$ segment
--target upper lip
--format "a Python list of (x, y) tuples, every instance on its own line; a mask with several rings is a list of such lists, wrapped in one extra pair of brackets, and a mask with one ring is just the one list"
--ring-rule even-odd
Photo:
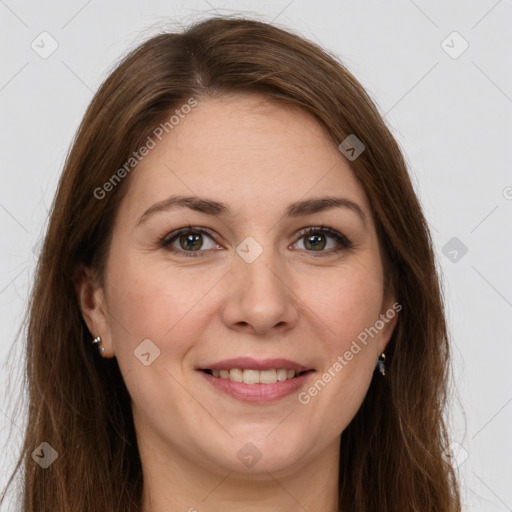
[(272, 369), (281, 369), (294, 370), (296, 374), (313, 369), (296, 362), (281, 358), (255, 359), (251, 357), (239, 357), (237, 358), (227, 359), (200, 367), (199, 370), (219, 370), (242, 369), (252, 369), (262, 371)]

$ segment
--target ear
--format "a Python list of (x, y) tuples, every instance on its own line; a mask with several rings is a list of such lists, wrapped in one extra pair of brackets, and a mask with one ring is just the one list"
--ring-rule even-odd
[(81, 264), (75, 271), (73, 278), (73, 282), (79, 307), (83, 318), (91, 334), (91, 341), (99, 335), (101, 338), (101, 345), (104, 349), (102, 356), (107, 358), (114, 357), (112, 342), (110, 319), (104, 291), (96, 272)]
[(384, 298), (380, 315), (380, 319), (384, 325), (380, 331), (378, 344), (379, 348), (379, 354), (385, 351), (385, 349), (389, 342), (397, 323), (399, 313), (403, 307), (397, 300), (394, 291), (388, 291)]

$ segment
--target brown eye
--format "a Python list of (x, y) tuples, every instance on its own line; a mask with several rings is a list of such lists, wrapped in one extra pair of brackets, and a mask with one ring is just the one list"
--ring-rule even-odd
[[(308, 228), (300, 233), (300, 240), (304, 240), (304, 246), (306, 251), (319, 253), (327, 255), (335, 253), (345, 249), (353, 248), (354, 246), (346, 237), (337, 231), (328, 227), (322, 226)], [(333, 240), (329, 248), (329, 239)], [(323, 250), (327, 247), (328, 250)]]
[(178, 238), (180, 246), (183, 250), (195, 250), (199, 249), (202, 245), (202, 235), (199, 233), (191, 233), (184, 235), (179, 235), (179, 238)]
[[(190, 228), (183, 228), (166, 235), (159, 243), (160, 247), (164, 248), (172, 252), (187, 256), (202, 256), (205, 251), (217, 248), (222, 248), (217, 244), (216, 244), (211, 235), (204, 229), (194, 229)], [(205, 247), (206, 239), (211, 240), (210, 245)]]
[(311, 235), (307, 235), (304, 237), (305, 241), (305, 247), (308, 249), (324, 249), (326, 245), (325, 236), (324, 234), (313, 234)]

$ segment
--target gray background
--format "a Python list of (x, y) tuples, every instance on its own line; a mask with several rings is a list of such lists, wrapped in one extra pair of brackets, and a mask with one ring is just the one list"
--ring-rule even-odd
[[(337, 54), (368, 90), (404, 151), (417, 190), (430, 223), (444, 283), (453, 347), (454, 364), (453, 392), (450, 408), (454, 460), (462, 479), (465, 510), (488, 512), (512, 511), (512, 437), (511, 334), (512, 292), (511, 259), (512, 177), (510, 159), (512, 116), (512, 0), (459, 2), (396, 0), (381, 2), (282, 0), (273, 2), (239, 1), (112, 1), (86, 0), (45, 2), (0, 0), (0, 37), (3, 50), (0, 63), (1, 175), (0, 200), (0, 316), (1, 320), (0, 365), (0, 487), (5, 486), (21, 441), (24, 412), (19, 410), (20, 376), (23, 369), (23, 344), (14, 340), (24, 312), (38, 251), (38, 242), (47, 220), (47, 214), (68, 147), (86, 107), (102, 80), (122, 55), (162, 27), (176, 27), (218, 13), (238, 13), (290, 27)], [(57, 50), (45, 59), (40, 55), (53, 44), (58, 44)]]

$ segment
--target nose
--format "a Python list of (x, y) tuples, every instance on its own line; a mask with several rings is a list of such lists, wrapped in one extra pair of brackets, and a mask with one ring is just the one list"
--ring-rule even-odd
[(269, 334), (274, 330), (281, 334), (295, 326), (299, 317), (299, 299), (294, 293), (290, 275), (286, 270), (285, 263), (274, 256), (271, 250), (265, 250), (256, 260), (251, 263), (236, 255), (228, 278), (230, 282), (222, 313), (225, 325), (234, 330), (246, 332), (261, 336)]

